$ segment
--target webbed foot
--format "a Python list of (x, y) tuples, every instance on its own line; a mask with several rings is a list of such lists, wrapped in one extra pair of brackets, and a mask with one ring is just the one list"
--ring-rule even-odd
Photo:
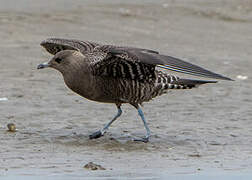
[(133, 141), (140, 142), (144, 142), (145, 143), (149, 142), (149, 137), (145, 137), (141, 138), (134, 138)]
[(95, 139), (99, 138), (105, 134), (103, 133), (99, 130), (100, 131), (97, 131), (93, 133), (90, 135), (89, 134), (89, 139)]

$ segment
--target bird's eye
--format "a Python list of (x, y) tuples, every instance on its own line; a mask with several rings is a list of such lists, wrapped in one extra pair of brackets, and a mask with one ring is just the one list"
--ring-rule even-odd
[(62, 60), (63, 59), (57, 58), (54, 60), (58, 63), (60, 63)]

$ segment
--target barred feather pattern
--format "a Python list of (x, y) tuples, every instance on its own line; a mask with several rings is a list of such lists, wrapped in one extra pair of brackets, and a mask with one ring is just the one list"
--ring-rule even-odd
[(88, 53), (93, 51), (96, 46), (99, 46), (99, 44), (87, 41), (72, 40), (67, 39), (49, 38), (51, 39), (46, 39), (46, 40), (41, 42), (41, 46), (42, 46), (50, 53), (55, 55), (57, 53), (64, 50), (75, 50), (79, 51), (84, 54)]
[(175, 89), (190, 89), (194, 87), (196, 86), (194, 85), (190, 85), (178, 84), (176, 83), (179, 79), (180, 78), (174, 75), (170, 75), (165, 73), (161, 71), (156, 71), (158, 75), (157, 74), (156, 84), (161, 84), (162, 86), (162, 90)]
[(176, 82), (179, 78), (177, 76), (166, 74), (160, 71), (155, 71), (156, 77), (154, 80), (150, 81), (142, 81), (123, 78), (121, 78), (101, 77), (103, 83), (98, 83), (102, 85), (102, 89), (106, 92), (105, 96), (111, 96), (111, 99), (115, 99), (116, 102), (121, 103), (141, 104), (144, 102), (150, 101), (152, 99), (165, 93), (170, 89), (189, 89), (195, 86), (191, 85), (184, 85), (176, 84)]
[[(90, 65), (92, 67), (94, 75), (99, 76), (112, 77), (117, 79), (121, 78), (126, 79), (137, 80), (141, 82), (151, 82), (155, 80), (156, 76), (155, 70), (155, 66), (137, 62), (124, 60), (120, 57), (106, 57), (106, 60), (103, 59), (104, 55), (103, 56), (97, 56), (97, 53), (96, 54), (93, 58), (88, 58), (93, 60), (92, 61)], [(103, 60), (101, 61), (102, 58)]]
[(140, 104), (143, 102), (149, 101), (153, 98), (152, 95), (155, 88), (155, 82), (147, 83), (136, 80), (133, 80), (121, 78), (120, 79), (101, 77), (106, 81), (102, 81), (105, 82), (101, 84), (103, 89), (103, 92), (106, 92), (105, 96), (109, 96), (111, 97), (107, 99), (113, 99), (118, 103), (123, 103)]

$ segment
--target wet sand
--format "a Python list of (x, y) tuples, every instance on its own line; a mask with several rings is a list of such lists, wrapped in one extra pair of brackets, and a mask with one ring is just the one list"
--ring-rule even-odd
[[(21, 175), (25, 179), (41, 175), (62, 179), (121, 179), (149, 179), (184, 178), (208, 176), (221, 176), (227, 179), (241, 176), (245, 178), (251, 177), (252, 161), (252, 92), (252, 67), (251, 56), (252, 38), (251, 34), (252, 24), (252, 5), (251, 1), (221, 0), (200, 0), (136, 1), (66, 1), (43, 1), (21, 0), (15, 2), (0, 0), (0, 63), (0, 98), (9, 98), (0, 102), (0, 178), (11, 179)], [(134, 46), (157, 50), (165, 54), (181, 58), (232, 78), (235, 82), (222, 81), (216, 84), (206, 85), (196, 89), (185, 91), (173, 91), (145, 104), (143, 109), (153, 135), (148, 144), (130, 141), (132, 137), (144, 135), (145, 131), (135, 109), (127, 105), (123, 105), (123, 115), (112, 126), (105, 136), (96, 140), (89, 140), (88, 135), (103, 126), (117, 112), (114, 105), (92, 102), (76, 95), (65, 87), (61, 75), (52, 69), (36, 71), (37, 64), (49, 60), (51, 56), (40, 47), (38, 43), (49, 37), (73, 38), (109, 44)], [(82, 167), (90, 161), (101, 165), (107, 170), (99, 171), (90, 171)], [(7, 132), (7, 123), (15, 123), (18, 129), (15, 133)], [(248, 76), (244, 81), (236, 76)]]

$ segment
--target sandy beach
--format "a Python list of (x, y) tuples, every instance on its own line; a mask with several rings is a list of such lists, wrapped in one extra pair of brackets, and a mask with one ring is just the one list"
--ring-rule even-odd
[[(252, 177), (252, 67), (252, 2), (248, 0), (187, 0), (127, 1), (77, 0), (73, 1), (61, 0), (52, 1), (48, 0), (39, 1), (27, 0), (12, 1), (0, 0), (0, 130), (0, 179), (27, 179), (47, 177), (47, 179), (191, 179), (206, 177), (220, 177), (228, 179), (236, 179), (242, 177), (247, 180)], [(123, 113), (119, 120), (114, 123), (107, 134), (100, 139), (89, 140), (88, 135), (99, 129), (109, 121), (117, 111), (115, 105), (92, 102), (77, 95), (66, 87), (60, 74), (52, 69), (36, 70), (38, 64), (49, 60), (52, 56), (39, 45), (41, 41), (51, 37), (55, 37), (85, 40), (107, 44), (139, 47), (156, 50), (163, 54), (180, 58), (231, 78), (236, 81), (223, 81), (186, 91), (172, 91), (145, 104), (143, 110), (152, 132), (150, 143), (133, 142), (130, 138), (143, 135), (145, 131), (136, 110), (128, 105), (122, 105)], [(100, 165), (106, 169), (94, 171), (83, 168), (89, 161)], [(7, 132), (7, 123), (16, 123), (17, 132)], [(183, 78), (192, 76), (177, 74)]]

